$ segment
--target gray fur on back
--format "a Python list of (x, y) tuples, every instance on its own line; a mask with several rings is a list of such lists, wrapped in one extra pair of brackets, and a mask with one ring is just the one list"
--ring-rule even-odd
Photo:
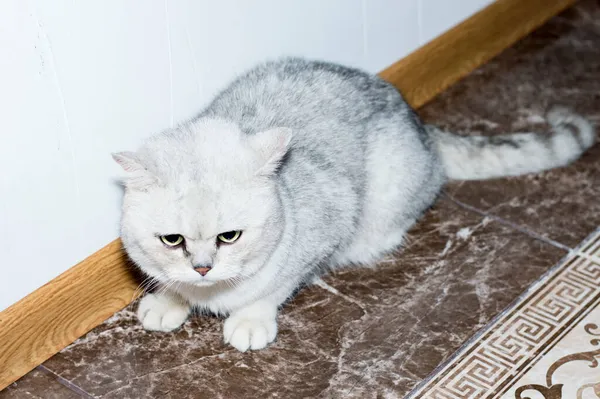
[[(292, 208), (298, 230), (298, 242), (314, 255), (315, 261), (329, 267), (335, 249), (342, 252), (348, 247), (366, 217), (377, 217), (366, 212), (367, 202), (379, 199), (368, 197), (370, 175), (382, 172), (391, 164), (398, 164), (397, 174), (389, 176), (389, 184), (402, 187), (403, 193), (396, 198), (381, 198), (392, 202), (382, 204), (381, 215), (389, 218), (389, 228), (404, 232), (433, 202), (444, 181), (442, 166), (421, 123), (396, 88), (378, 77), (359, 70), (324, 62), (309, 61), (297, 58), (289, 58), (261, 65), (235, 80), (227, 89), (220, 93), (199, 117), (220, 118), (236, 122), (243, 131), (249, 134), (280, 126), (290, 127), (293, 132), (291, 148), (279, 174), (280, 194)], [(369, 263), (400, 244), (398, 240), (393, 247), (365, 249), (363, 256), (352, 260), (340, 255), (340, 262)], [(375, 159), (380, 142), (398, 143), (398, 152), (391, 158)], [(369, 170), (368, 155), (376, 163), (382, 170)], [(395, 215), (386, 215), (385, 208), (394, 210)]]

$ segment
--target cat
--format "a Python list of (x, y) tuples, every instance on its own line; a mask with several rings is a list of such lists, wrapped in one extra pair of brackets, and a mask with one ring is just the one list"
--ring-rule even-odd
[(422, 123), (394, 86), (373, 75), (350, 67), (299, 58), (284, 58), (259, 64), (228, 85), (196, 118), (148, 139), (138, 151), (112, 154), (125, 171), (121, 227), (122, 242), (128, 255), (143, 272), (160, 285), (160, 289), (143, 297), (136, 312), (146, 330), (170, 331), (182, 326), (194, 308), (226, 316), (223, 327), (224, 342), (241, 351), (263, 349), (276, 339), (278, 309), (300, 287), (328, 270), (350, 265), (370, 265), (401, 246), (406, 232), (434, 202), (447, 179), (484, 179), (525, 174), (565, 165), (575, 160), (596, 141), (594, 129), (586, 119), (564, 108), (553, 108), (546, 117), (553, 130), (550, 134), (520, 133), (492, 137), (456, 135)]

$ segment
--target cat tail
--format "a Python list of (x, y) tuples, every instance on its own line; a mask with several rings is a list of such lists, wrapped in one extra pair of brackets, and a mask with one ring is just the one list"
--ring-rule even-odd
[(464, 180), (478, 180), (534, 173), (566, 165), (578, 159), (596, 141), (596, 133), (591, 123), (583, 117), (563, 107), (553, 107), (546, 115), (546, 120), (552, 128), (550, 134), (528, 133), (515, 133), (496, 136), (463, 136), (444, 131), (432, 125), (426, 125), (426, 129), (436, 146), (449, 179)]

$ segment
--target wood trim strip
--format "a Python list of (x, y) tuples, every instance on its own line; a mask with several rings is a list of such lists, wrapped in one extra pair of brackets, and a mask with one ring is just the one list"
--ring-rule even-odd
[(0, 390), (4, 388), (101, 323), (133, 300), (138, 286), (122, 249), (121, 241), (117, 239), (75, 266), (0, 313)]
[(527, 35), (551, 18), (576, 2), (576, 0), (497, 0), (466, 20), (381, 72), (380, 76), (394, 84), (403, 94), (408, 103), (415, 108), (419, 108), (451, 85)]
[[(0, 390), (16, 380), (127, 305), (135, 298), (137, 284), (122, 249), (121, 241), (117, 239), (83, 261), (0, 313)], [(531, 32), (560, 11), (573, 4), (575, 0), (498, 0), (489, 6), (380, 73), (381, 77), (389, 81), (401, 90), (407, 100), (416, 109), (429, 101), (443, 90)]]

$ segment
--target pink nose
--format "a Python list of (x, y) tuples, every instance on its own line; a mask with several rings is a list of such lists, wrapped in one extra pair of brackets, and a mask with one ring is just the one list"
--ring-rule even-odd
[(203, 276), (204, 276), (213, 268), (209, 266), (203, 266), (201, 267), (195, 267), (194, 270)]

